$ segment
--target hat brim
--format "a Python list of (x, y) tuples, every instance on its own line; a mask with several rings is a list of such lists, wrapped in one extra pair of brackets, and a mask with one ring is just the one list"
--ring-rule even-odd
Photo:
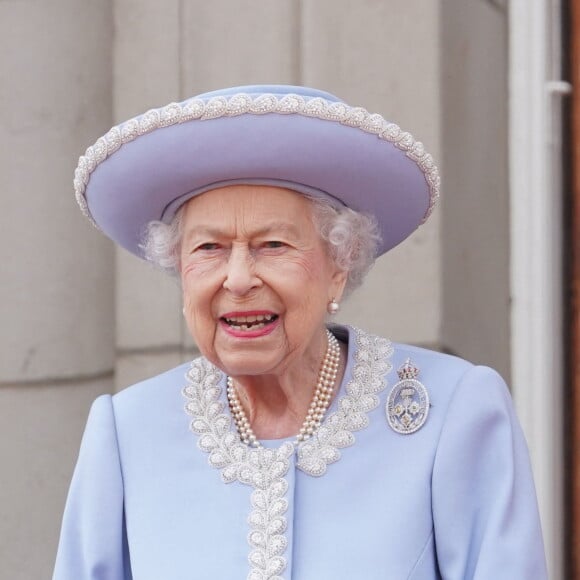
[[(90, 216), (105, 234), (132, 253), (141, 256), (140, 244), (147, 223), (154, 220), (170, 221), (179, 207), (193, 196), (228, 183), (258, 183), (276, 184), (316, 197), (328, 197), (357, 211), (375, 215), (382, 234), (381, 254), (396, 246), (418, 227), (430, 212), (438, 191), (439, 179), (431, 159), (417, 142), (397, 127), (365, 112), (360, 127), (348, 123), (348, 118), (334, 119), (337, 110), (358, 113), (357, 124), (361, 109), (353, 109), (341, 103), (315, 97), (318, 109), (325, 108), (323, 115), (305, 114), (306, 110), (285, 112), (273, 105), (284, 97), (269, 98), (270, 107), (263, 112), (251, 111), (256, 96), (234, 94), (230, 96), (210, 96), (207, 101), (198, 98), (193, 119), (187, 119), (184, 112), (175, 124), (163, 120), (163, 108), (154, 115), (148, 113), (136, 121), (135, 130), (120, 126), (118, 138), (123, 139), (123, 131), (134, 134), (122, 144), (114, 143), (114, 151), (93, 161), (95, 166), (87, 175), (77, 175), (76, 187), (84, 185), (83, 198)], [(250, 108), (247, 112), (227, 111), (228, 103), (236, 97)], [(150, 130), (139, 134), (147, 114)], [(298, 100), (305, 108), (312, 101), (299, 95)], [(216, 99), (219, 109), (226, 108), (226, 114), (216, 115)], [(173, 108), (175, 116), (178, 107), (185, 111), (186, 102)], [(200, 116), (198, 110), (204, 103), (207, 108)], [(91, 159), (84, 163), (90, 169)]]

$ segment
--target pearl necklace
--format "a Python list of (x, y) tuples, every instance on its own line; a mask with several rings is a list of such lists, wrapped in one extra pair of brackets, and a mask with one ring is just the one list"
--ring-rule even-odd
[[(316, 388), (305, 419), (299, 432), (296, 437), (296, 444), (311, 437), (320, 426), (331, 401), (340, 362), (340, 348), (338, 340), (331, 332), (327, 330), (328, 346), (320, 370)], [(246, 444), (256, 447), (262, 447), (254, 433), (244, 410), (239, 400), (232, 378), (227, 377), (227, 396), (236, 427), (241, 440)]]

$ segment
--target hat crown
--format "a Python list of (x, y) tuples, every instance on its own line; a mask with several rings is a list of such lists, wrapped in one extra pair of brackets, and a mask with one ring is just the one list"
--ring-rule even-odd
[(286, 85), (248, 85), (225, 88), (200, 94), (194, 98), (208, 100), (215, 97), (226, 97), (241, 94), (246, 94), (254, 96), (262, 94), (285, 95), (291, 94), (301, 96), (306, 99), (317, 98), (322, 98), (328, 101), (335, 102), (342, 102), (342, 100), (330, 93), (320, 90), (302, 86)]

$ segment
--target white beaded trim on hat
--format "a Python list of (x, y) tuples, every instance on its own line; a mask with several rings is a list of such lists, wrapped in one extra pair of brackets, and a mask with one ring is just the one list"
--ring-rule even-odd
[(261, 94), (255, 97), (243, 92), (229, 97), (217, 96), (205, 101), (196, 97), (181, 103), (171, 103), (161, 108), (153, 109), (112, 128), (108, 133), (87, 149), (84, 155), (80, 157), (75, 173), (74, 182), (75, 195), (82, 212), (95, 226), (86, 201), (85, 192), (91, 173), (104, 161), (123, 145), (157, 129), (194, 120), (205, 120), (247, 114), (295, 114), (340, 123), (371, 134), (391, 143), (404, 152), (423, 172), (430, 191), (430, 203), (422, 223), (430, 216), (439, 197), (440, 177), (432, 156), (426, 152), (423, 144), (395, 124), (387, 121), (379, 114), (372, 114), (360, 107), (352, 107), (341, 102), (334, 102), (318, 97), (310, 99), (294, 94), (279, 96), (272, 94)]

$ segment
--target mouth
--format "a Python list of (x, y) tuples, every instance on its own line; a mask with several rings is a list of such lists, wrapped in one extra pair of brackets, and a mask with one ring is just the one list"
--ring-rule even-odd
[(221, 319), (219, 320), (233, 330), (240, 332), (252, 332), (259, 331), (273, 324), (278, 319), (278, 315), (273, 313), (247, 313), (243, 314), (233, 313), (229, 313), (219, 318)]

